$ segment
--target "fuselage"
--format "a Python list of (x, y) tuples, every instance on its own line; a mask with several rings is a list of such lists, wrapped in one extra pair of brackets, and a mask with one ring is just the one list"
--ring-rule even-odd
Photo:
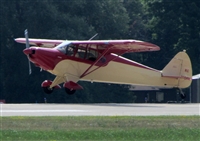
[[(179, 80), (174, 78), (174, 82), (171, 78), (162, 77), (162, 72), (135, 62), (122, 57), (118, 57), (118, 58), (109, 62), (108, 62), (106, 66), (102, 66), (98, 68), (98, 66), (93, 66), (91, 69), (91, 73), (88, 74), (81, 78), (79, 79), (83, 81), (97, 82), (112, 83), (119, 84), (140, 85), (152, 86), (165, 87), (177, 87), (178, 81)], [(70, 75), (74, 76), (79, 77), (84, 73), (87, 68), (91, 66), (91, 64), (89, 64), (68, 59), (59, 62), (53, 70), (49, 72), (59, 75)], [(109, 56), (112, 57), (117, 57), (115, 56), (117, 55), (113, 54)], [(68, 70), (65, 72), (66, 71), (61, 72), (60, 70)]]
[[(85, 57), (81, 56), (79, 51), (79, 55), (73, 54), (74, 55), (65, 54), (61, 51), (55, 48), (51, 49), (47, 48), (32, 47), (24, 50), (24, 53), (29, 55), (30, 61), (34, 63), (35, 65), (40, 67), (45, 70), (57, 76), (62, 76), (65, 80), (62, 81), (68, 81), (69, 78), (76, 82), (77, 80), (83, 81), (98, 82), (111, 83), (120, 84), (143, 85), (151, 86), (166, 87), (177, 87), (178, 83), (178, 79), (174, 79), (165, 77), (162, 77), (162, 72), (160, 71), (125, 58), (112, 53), (107, 54), (98, 61), (96, 63), (96, 58), (91, 60)], [(89, 68), (88, 72), (86, 70)]]

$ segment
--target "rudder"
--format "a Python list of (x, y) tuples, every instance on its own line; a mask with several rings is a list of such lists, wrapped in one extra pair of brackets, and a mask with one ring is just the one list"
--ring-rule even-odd
[(181, 88), (185, 88), (189, 86), (190, 86), (192, 79), (192, 71), (191, 62), (189, 57), (185, 51), (184, 51), (177, 53), (171, 61), (166, 65), (162, 71), (162, 75), (163, 77), (167, 77), (179, 79), (177, 86), (177, 87)]

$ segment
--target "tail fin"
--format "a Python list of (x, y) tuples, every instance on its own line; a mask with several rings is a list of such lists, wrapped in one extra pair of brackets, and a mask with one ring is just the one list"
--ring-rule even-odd
[(189, 57), (185, 51), (181, 52), (180, 52), (174, 56), (174, 58), (166, 65), (162, 71), (162, 76), (165, 77), (175, 78), (179, 80), (178, 81), (177, 87), (181, 88), (185, 88), (189, 86), (190, 86), (192, 79), (192, 71), (191, 62)]

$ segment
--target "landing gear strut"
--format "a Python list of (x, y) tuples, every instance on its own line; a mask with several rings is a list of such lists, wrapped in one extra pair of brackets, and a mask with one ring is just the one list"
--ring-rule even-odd
[(186, 94), (182, 91), (183, 90), (179, 88), (178, 91), (179, 89), (180, 96), (183, 101), (186, 97)]

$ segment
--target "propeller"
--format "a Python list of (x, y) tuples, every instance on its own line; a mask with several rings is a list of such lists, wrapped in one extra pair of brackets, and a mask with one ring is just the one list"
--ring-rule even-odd
[[(30, 47), (29, 42), (28, 35), (28, 31), (27, 28), (24, 32), (26, 40), (26, 49), (28, 49)], [(30, 60), (29, 59), (29, 54), (27, 55), (29, 67), (29, 75), (32, 73)]]

